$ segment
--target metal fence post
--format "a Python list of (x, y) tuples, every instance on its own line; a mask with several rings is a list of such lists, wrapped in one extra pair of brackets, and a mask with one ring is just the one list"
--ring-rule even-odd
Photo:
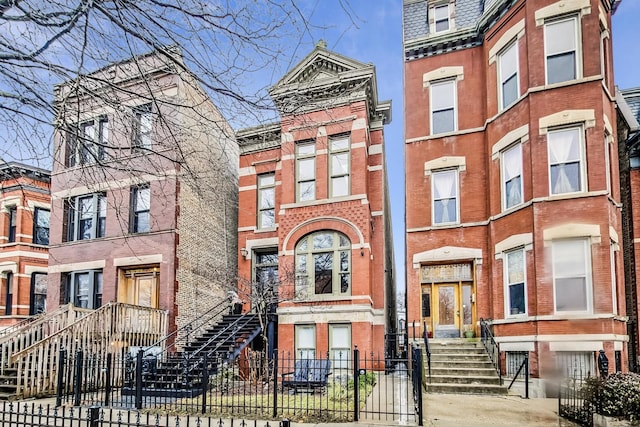
[(92, 406), (88, 408), (88, 410), (87, 427), (99, 427), (99, 413), (100, 407), (98, 406)]
[(525, 356), (525, 398), (529, 400), (529, 359), (528, 352)]
[(415, 398), (417, 401), (418, 423), (419, 427), (424, 425), (423, 420), (423, 403), (422, 399), (423, 395), (422, 383), (423, 375), (424, 364), (422, 360), (422, 353), (418, 347), (416, 347), (415, 360), (416, 368), (414, 372), (414, 382), (414, 388)]
[(359, 421), (359, 370), (360, 372), (359, 363), (359, 351), (356, 344), (353, 351), (353, 366), (354, 388), (354, 420), (355, 422)]
[(112, 354), (108, 353), (106, 357), (105, 384), (105, 396), (104, 405), (108, 407), (110, 403), (111, 391), (111, 386), (112, 364)]
[(274, 348), (273, 368), (273, 411), (272, 415), (276, 419), (278, 406), (277, 401), (278, 374), (278, 350)]
[(207, 395), (209, 388), (209, 380), (208, 363), (208, 359), (206, 354), (204, 354), (203, 358), (202, 379), (201, 377), (202, 391), (202, 398), (201, 413), (204, 414), (206, 413), (207, 399)]
[(62, 402), (63, 389), (64, 385), (64, 368), (66, 364), (66, 350), (62, 347), (59, 352), (57, 379), (56, 402), (55, 406), (57, 407), (61, 406)]
[(82, 350), (78, 350), (75, 355), (74, 385), (74, 399), (73, 406), (80, 406), (81, 401), (82, 385), (83, 361), (83, 354)]
[(142, 388), (143, 384), (142, 377), (142, 371), (143, 353), (144, 353), (142, 349), (140, 349), (137, 354), (136, 359), (136, 369), (135, 374), (136, 380), (135, 387), (135, 409), (142, 409)]

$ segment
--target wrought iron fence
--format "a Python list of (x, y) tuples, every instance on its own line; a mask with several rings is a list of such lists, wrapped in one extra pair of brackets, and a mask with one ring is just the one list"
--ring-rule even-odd
[(567, 378), (560, 382), (559, 386), (558, 395), (559, 414), (560, 416), (574, 421), (582, 426), (589, 427), (593, 427), (593, 415), (596, 411), (596, 407), (587, 397), (586, 383), (588, 377), (581, 377), (577, 377)]
[(484, 319), (480, 319), (481, 341), (487, 352), (493, 364), (496, 369), (500, 379), (500, 384), (502, 384), (502, 372), (501, 365), (500, 348), (494, 337), (493, 330), (493, 326), (489, 321)]
[(301, 421), (329, 421), (344, 422), (365, 419), (414, 423), (422, 420), (422, 407), (417, 405), (416, 395), (421, 397), (421, 354), (411, 352), (412, 358), (391, 358), (385, 355), (363, 354), (357, 349), (315, 359), (307, 359), (287, 353), (277, 353), (278, 357), (269, 360), (260, 353), (246, 352), (234, 361), (220, 358), (209, 360), (204, 355), (194, 369), (180, 358), (166, 359), (153, 357), (142, 350), (134, 357), (99, 357), (77, 353), (72, 357), (60, 357), (62, 365), (59, 370), (57, 404), (88, 405), (110, 405), (117, 408), (157, 410), (168, 413), (186, 413), (220, 417), (263, 419), (291, 419)]
[(2, 402), (0, 406), (0, 427), (43, 427), (50, 426), (79, 427), (145, 427), (149, 426), (160, 427), (227, 427), (231, 426), (248, 427), (289, 427), (290, 423), (286, 420), (279, 421), (234, 419), (187, 415), (175, 415), (152, 413), (143, 413), (133, 410), (127, 410), (96, 407), (53, 407), (49, 405), (38, 405), (31, 403)]

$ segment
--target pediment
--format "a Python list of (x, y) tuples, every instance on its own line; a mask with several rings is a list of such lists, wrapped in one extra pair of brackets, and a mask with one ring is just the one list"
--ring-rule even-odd
[(414, 254), (413, 257), (413, 264), (414, 268), (419, 268), (420, 264), (426, 263), (445, 262), (449, 262), (465, 260), (482, 260), (482, 249), (478, 248), (474, 248), (447, 246), (438, 248)]
[(273, 89), (294, 84), (303, 85), (312, 85), (317, 82), (317, 83), (329, 81), (346, 72), (356, 71), (362, 69), (371, 69), (372, 65), (363, 63), (328, 50), (325, 47), (323, 43), (319, 43), (310, 54), (301, 61), (282, 78), (273, 88)]

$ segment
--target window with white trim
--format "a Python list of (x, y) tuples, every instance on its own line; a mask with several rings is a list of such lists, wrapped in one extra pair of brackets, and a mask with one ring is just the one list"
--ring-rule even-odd
[(506, 298), (507, 316), (523, 315), (527, 313), (526, 298), (526, 273), (525, 252), (524, 247), (504, 253), (504, 263), (505, 269), (504, 273), (506, 288), (505, 294)]
[(141, 233), (150, 231), (150, 197), (151, 199), (150, 187), (148, 184), (136, 186), (131, 188), (130, 225), (130, 233)]
[(311, 201), (316, 199), (316, 173), (315, 169), (316, 157), (316, 146), (314, 141), (308, 142), (301, 142), (296, 144), (296, 195), (297, 201)]
[(330, 162), (330, 197), (335, 197), (346, 196), (350, 194), (350, 146), (349, 135), (344, 135), (340, 136), (332, 137), (329, 140)]
[(500, 109), (505, 109), (516, 101), (519, 97), (519, 84), (518, 61), (518, 45), (517, 40), (498, 54), (499, 89)]
[(612, 298), (612, 310), (613, 314), (618, 314), (617, 288), (616, 260), (616, 252), (617, 244), (611, 241), (610, 246), (610, 262), (611, 276)]
[(33, 239), (33, 244), (44, 245), (49, 245), (50, 215), (50, 210), (36, 207), (34, 210)]
[(444, 4), (433, 7), (432, 12), (433, 13), (434, 31), (435, 33), (447, 31), (450, 29), (450, 19), (451, 15), (450, 10), (450, 4)]
[(105, 236), (106, 218), (106, 195), (103, 193), (96, 193), (91, 195), (79, 196), (66, 200), (65, 206), (66, 232), (64, 235), (66, 241), (85, 240), (92, 239)]
[(584, 134), (582, 126), (555, 130), (550, 130), (547, 135), (549, 160), (550, 195), (580, 192), (585, 190), (586, 173), (585, 169), (583, 136)]
[(575, 380), (582, 380), (596, 375), (595, 366), (595, 352), (578, 352), (558, 351), (556, 354), (556, 365), (560, 372), (563, 378), (571, 378)]
[(523, 203), (522, 161), (522, 143), (517, 143), (501, 153), (502, 199), (503, 211)]
[(316, 329), (315, 325), (295, 325), (295, 360), (304, 359), (316, 359)]
[(458, 222), (459, 203), (458, 198), (459, 189), (458, 182), (458, 169), (450, 169), (442, 171), (432, 172), (431, 176), (432, 188), (432, 222), (434, 225), (454, 223)]
[(339, 232), (333, 231), (319, 231), (303, 237), (296, 245), (296, 278), (297, 286), (296, 295), (300, 298), (325, 295), (351, 295), (351, 243), (347, 236)]
[(591, 270), (590, 248), (588, 239), (568, 239), (564, 240), (553, 241), (552, 249), (554, 293), (555, 312), (590, 312), (592, 307)]
[(579, 53), (578, 49), (579, 31), (578, 25), (579, 21), (577, 15), (545, 22), (544, 29), (545, 38), (546, 78), (547, 84), (552, 84), (577, 79), (579, 76)]
[(16, 205), (8, 207), (8, 235), (7, 233), (9, 243), (12, 243), (16, 241), (17, 229), (17, 207)]
[(335, 368), (349, 368), (349, 363), (351, 348), (351, 324), (329, 324), (329, 339), (330, 357)]
[(434, 135), (442, 133), (451, 132), (455, 131), (457, 118), (456, 109), (456, 80), (445, 80), (447, 81), (434, 82), (430, 84), (431, 121), (431, 134)]
[(258, 218), (257, 225), (259, 229), (270, 229), (275, 227), (275, 173), (268, 173), (264, 174), (258, 175)]
[(34, 315), (46, 312), (47, 277), (46, 273), (35, 272), (31, 276), (31, 282), (30, 315)]

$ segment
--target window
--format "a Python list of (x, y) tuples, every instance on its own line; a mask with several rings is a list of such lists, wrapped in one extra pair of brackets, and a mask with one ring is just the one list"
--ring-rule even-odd
[(505, 109), (517, 100), (519, 96), (518, 58), (518, 46), (517, 41), (506, 48), (503, 52), (498, 55), (499, 73), (500, 108)]
[(31, 277), (31, 290), (30, 311), (30, 315), (34, 315), (46, 312), (46, 305), (47, 283), (47, 274), (43, 273), (33, 273)]
[(150, 188), (147, 184), (142, 186), (133, 187), (131, 191), (131, 209), (130, 232), (135, 233), (150, 232)]
[(431, 116), (431, 134), (433, 135), (448, 132), (453, 132), (456, 128), (456, 84), (455, 80), (448, 80), (430, 84)]
[(571, 378), (577, 380), (583, 380), (596, 374), (595, 367), (595, 352), (569, 352), (561, 351), (556, 353), (556, 364), (564, 378)]
[(316, 349), (315, 325), (295, 325), (295, 359), (315, 359)]
[(252, 298), (253, 302), (261, 298), (269, 305), (270, 312), (274, 312), (277, 305), (278, 269), (278, 255), (277, 250), (271, 250), (267, 251), (254, 253), (254, 287), (251, 291), (256, 293)]
[(67, 223), (67, 241), (84, 240), (92, 239), (105, 236), (106, 217), (106, 195), (102, 193), (97, 193), (85, 196), (80, 196), (67, 200), (65, 207), (67, 211), (66, 215)]
[(505, 280), (507, 289), (505, 294), (507, 298), (507, 316), (514, 315), (526, 314), (526, 294), (525, 251), (522, 248), (505, 253)]
[(351, 326), (348, 324), (329, 324), (329, 336), (330, 358), (333, 359), (332, 363), (335, 368), (349, 368), (349, 363), (351, 347)]
[(63, 291), (61, 295), (65, 299), (61, 302), (65, 304), (71, 302), (75, 307), (94, 309), (99, 308), (102, 304), (103, 280), (103, 275), (102, 270), (90, 270), (77, 272), (65, 273), (63, 277)]
[(349, 180), (350, 168), (349, 135), (345, 136), (330, 138), (329, 142), (330, 154), (330, 196), (333, 197), (345, 196), (350, 194), (350, 184)]
[(315, 200), (316, 196), (315, 152), (315, 142), (306, 142), (296, 144), (296, 163), (297, 185), (297, 201), (308, 201)]
[(433, 172), (431, 176), (432, 180), (432, 194), (433, 196), (432, 217), (433, 224), (445, 224), (458, 222), (458, 170), (445, 170), (447, 171)]
[[(296, 271), (298, 296), (319, 295), (349, 295), (351, 291), (350, 284), (351, 244), (348, 238), (339, 232), (321, 231), (309, 235), (301, 239), (296, 246)], [(309, 291), (313, 288), (313, 293)]]
[(270, 229), (275, 227), (275, 173), (270, 173), (266, 174), (258, 175), (258, 229)]
[(50, 212), (48, 209), (35, 208), (34, 213), (33, 243), (41, 245), (49, 245)]
[(72, 127), (67, 133), (67, 141), (66, 166), (71, 166), (95, 163), (105, 159), (105, 149), (108, 143), (108, 120), (105, 115), (99, 118), (81, 123), (76, 127)]
[(577, 49), (578, 31), (578, 21), (576, 16), (545, 23), (545, 43), (546, 65), (546, 76), (547, 84), (550, 84), (573, 80), (578, 78), (578, 54)]
[(435, 33), (439, 32), (448, 31), (450, 28), (450, 17), (449, 4), (437, 6), (433, 8), (435, 28)]
[(600, 45), (601, 74), (603, 78), (604, 84), (607, 89), (609, 89), (609, 57), (610, 59), (609, 50), (609, 38), (608, 31), (601, 28)]
[(8, 208), (9, 223), (8, 234), (8, 242), (11, 243), (16, 241), (16, 235), (17, 213), (17, 206), (12, 206)]
[(583, 156), (582, 127), (555, 130), (548, 132), (548, 139), (550, 190), (550, 194), (560, 194), (584, 191), (584, 177), (585, 173), (584, 168)]
[(423, 288), (422, 293), (422, 317), (425, 318), (431, 317), (431, 302), (430, 289), (428, 288)]
[(520, 367), (529, 353), (525, 351), (506, 351), (506, 376), (512, 378), (517, 374)]
[(617, 244), (611, 241), (610, 246), (610, 263), (611, 275), (612, 297), (612, 313), (618, 314), (617, 291), (617, 286), (616, 263), (616, 254), (615, 256)]
[(555, 304), (555, 312), (586, 312), (591, 310), (591, 271), (588, 240), (583, 239), (554, 241), (552, 246)]
[(5, 293), (4, 297), (5, 301), (5, 315), (12, 315), (13, 286), (13, 272), (5, 272)]
[(501, 163), (502, 171), (502, 204), (504, 210), (509, 209), (522, 203), (523, 202), (522, 173), (522, 144), (517, 144), (501, 153), (502, 159)]
[(134, 150), (138, 149), (150, 149), (152, 144), (152, 126), (153, 122), (152, 107), (152, 103), (147, 103), (134, 108), (133, 113), (133, 136), (132, 147)]

